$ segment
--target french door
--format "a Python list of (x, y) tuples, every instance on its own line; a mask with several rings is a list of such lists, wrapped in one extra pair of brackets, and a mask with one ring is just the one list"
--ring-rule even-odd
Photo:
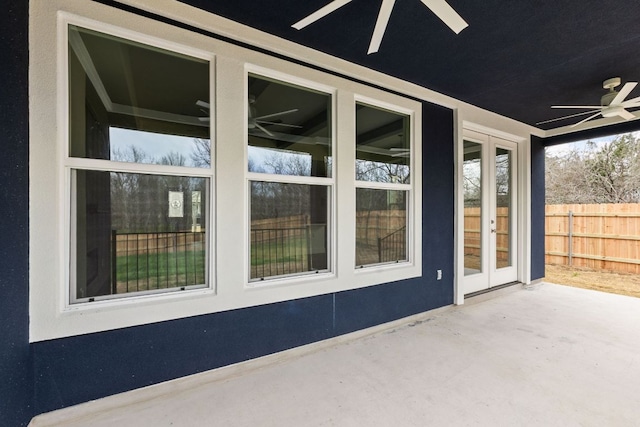
[(517, 280), (518, 263), (517, 242), (517, 214), (517, 144), (503, 139), (469, 130), (464, 130), (464, 150), (462, 191), (464, 195), (464, 270), (463, 289), (465, 294), (479, 291)]

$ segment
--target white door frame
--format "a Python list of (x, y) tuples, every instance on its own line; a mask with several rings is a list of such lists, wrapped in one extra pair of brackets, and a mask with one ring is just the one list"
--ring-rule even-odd
[[(464, 159), (464, 152), (463, 145), (465, 139), (480, 143), (487, 141), (484, 145), (483, 161), (490, 160), (489, 164), (483, 165), (483, 182), (487, 182), (490, 167), (494, 169), (495, 153), (490, 154), (488, 141), (492, 138), (499, 147), (502, 140), (507, 149), (516, 145), (517, 151), (512, 158), (514, 184), (513, 188), (516, 198), (512, 204), (514, 211), (512, 240), (511, 244), (513, 265), (511, 276), (514, 280), (527, 283), (528, 279), (529, 263), (527, 259), (530, 232), (526, 213), (530, 211), (528, 201), (530, 197), (528, 187), (530, 180), (527, 175), (530, 169), (529, 164), (528, 145), (529, 139), (465, 121), (458, 120), (459, 131), (457, 141), (457, 187), (456, 203), (457, 207), (456, 244), (456, 276), (454, 294), (454, 304), (463, 304), (465, 291), (464, 260), (464, 207), (462, 166)], [(483, 247), (488, 248), (489, 233), (483, 233)], [(483, 271), (489, 272), (488, 260), (483, 260)], [(482, 211), (488, 213), (488, 201), (483, 201)], [(484, 133), (485, 137), (478, 141), (477, 135)], [(489, 278), (485, 276), (484, 280), (488, 283)]]

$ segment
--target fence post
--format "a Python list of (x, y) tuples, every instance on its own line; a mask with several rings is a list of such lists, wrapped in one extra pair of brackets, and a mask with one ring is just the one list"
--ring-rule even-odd
[(112, 260), (111, 264), (112, 268), (112, 294), (117, 294), (117, 230), (112, 229), (111, 234), (111, 256)]
[(313, 269), (313, 264), (312, 260), (313, 256), (312, 251), (312, 244), (311, 240), (312, 238), (311, 229), (311, 225), (312, 224), (308, 223), (305, 225), (306, 231), (305, 229), (307, 248), (307, 267), (308, 271), (312, 271)]
[(573, 212), (570, 210), (568, 214), (568, 265), (572, 267), (573, 249), (572, 251), (573, 241)]

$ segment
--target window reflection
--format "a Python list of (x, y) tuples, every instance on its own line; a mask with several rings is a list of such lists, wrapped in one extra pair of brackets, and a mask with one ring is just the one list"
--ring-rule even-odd
[(204, 178), (97, 171), (73, 170), (75, 192), (79, 201), (75, 203), (76, 289), (76, 298), (85, 298), (202, 285), (206, 282), (206, 230), (206, 196), (208, 192), (209, 180)]
[(290, 275), (308, 272), (326, 271), (329, 267), (328, 254), (328, 212), (329, 190), (328, 186), (264, 182), (251, 182), (251, 236), (250, 259), (251, 265), (250, 280), (261, 280), (269, 277)]
[(210, 142), (209, 62), (71, 25), (68, 32), (69, 40), (70, 155), (75, 157), (145, 163), (203, 167), (210, 167)]
[(248, 170), (252, 172), (300, 176), (331, 177), (332, 142), (331, 115), (331, 95), (258, 76), (250, 75), (248, 79), (248, 113), (247, 122), (249, 151)]
[(409, 184), (410, 180), (410, 160), (411, 154), (410, 150), (409, 125), (410, 121), (408, 116), (363, 104), (357, 102), (356, 109), (356, 179), (362, 181)]
[(407, 209), (406, 205), (408, 191), (356, 188), (356, 266), (360, 266), (401, 261), (407, 260)]

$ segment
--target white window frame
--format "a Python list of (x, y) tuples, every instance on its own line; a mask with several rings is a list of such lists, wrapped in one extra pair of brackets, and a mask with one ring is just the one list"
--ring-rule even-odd
[[(416, 155), (415, 153), (417, 144), (415, 142), (415, 128), (414, 123), (416, 119), (415, 111), (375, 99), (362, 96), (356, 96), (355, 100), (354, 111), (358, 104), (364, 105), (368, 107), (377, 108), (401, 115), (407, 116), (410, 122), (409, 125), (410, 132), (409, 139), (410, 160), (409, 165), (409, 184), (377, 182), (369, 181), (355, 180), (355, 189), (391, 190), (398, 191), (402, 191), (406, 193), (406, 251), (407, 259), (394, 262), (389, 262), (360, 265), (354, 265), (358, 272), (365, 269), (385, 267), (402, 267), (415, 261), (415, 233), (414, 228), (416, 223), (414, 209), (415, 204), (414, 197), (415, 192), (414, 187), (414, 168), (418, 162), (415, 159)], [(421, 171), (419, 167), (420, 173), (419, 175), (421, 180)]]
[[(30, 3), (29, 43), (30, 51), (29, 85), (30, 97), (30, 338), (32, 342), (134, 326), (338, 292), (422, 276), (421, 185), (421, 102), (405, 97), (371, 86), (336, 75), (330, 63), (328, 72), (305, 66), (87, 0), (35, 0)], [(195, 168), (126, 163), (68, 157), (67, 112), (66, 36), (68, 23), (209, 60), (211, 64), (210, 81), (212, 112), (212, 169), (208, 172)], [(70, 168), (79, 168), (187, 176), (211, 175), (208, 208), (210, 217), (209, 288), (139, 296), (69, 305), (69, 269), (71, 209)], [(246, 85), (248, 72), (332, 93), (333, 164), (331, 178), (310, 178), (301, 181), (330, 185), (330, 271), (261, 282), (248, 282), (249, 199), (248, 184), (250, 179), (269, 180), (264, 174), (251, 175), (247, 170)], [(408, 262), (355, 270), (355, 100), (412, 114), (412, 158), (409, 226)], [(200, 16), (194, 11), (183, 11), (185, 19)], [(309, 50), (309, 55), (323, 57), (320, 53)], [(399, 82), (389, 78), (391, 87)], [(285, 177), (277, 176), (273, 180), (282, 181)]]
[[(246, 287), (270, 286), (302, 280), (316, 280), (320, 278), (335, 277), (335, 233), (333, 224), (335, 223), (335, 169), (332, 169), (332, 175), (328, 177), (298, 176), (261, 173), (248, 171), (248, 129), (245, 129), (246, 160), (245, 164), (247, 189), (247, 260)], [(251, 227), (250, 198), (250, 182), (265, 182), (323, 186), (328, 188), (328, 210), (327, 233), (328, 243), (327, 248), (328, 252), (327, 257), (328, 269), (318, 272), (308, 272), (264, 278), (264, 280), (252, 280), (250, 276), (250, 231)], [(245, 100), (248, 100), (248, 78), (252, 75), (257, 78), (263, 78), (286, 84), (291, 84), (300, 88), (320, 92), (330, 96), (331, 102), (331, 151), (332, 161), (335, 166), (336, 152), (335, 146), (336, 136), (336, 88), (296, 76), (276, 71), (253, 64), (245, 64)], [(248, 117), (248, 102), (246, 102), (245, 111), (245, 117)]]
[[(65, 277), (66, 295), (64, 309), (69, 310), (83, 309), (85, 305), (111, 304), (113, 300), (127, 298), (143, 298), (174, 292), (186, 292), (202, 289), (212, 291), (216, 290), (212, 272), (215, 268), (215, 256), (211, 243), (215, 238), (215, 231), (207, 226), (215, 222), (211, 220), (215, 215), (215, 205), (212, 190), (215, 186), (215, 137), (211, 133), (211, 168), (204, 168), (123, 162), (108, 160), (77, 157), (70, 156), (70, 147), (71, 141), (69, 119), (61, 126), (64, 137), (60, 142), (63, 161), (65, 188), (65, 215), (64, 234), (70, 238), (65, 239), (65, 252), (70, 259), (65, 265)], [(73, 171), (83, 171), (115, 172), (196, 178), (205, 178), (208, 182), (208, 193), (206, 198), (208, 202), (205, 229), (205, 285), (191, 286), (182, 290), (178, 287), (89, 298), (77, 298), (76, 291), (76, 221), (73, 207), (76, 202), (75, 183), (73, 179)], [(200, 59), (208, 62), (210, 75), (215, 73), (215, 56), (208, 53), (149, 37), (139, 33), (124, 30), (117, 27), (106, 26), (97, 22), (64, 14), (59, 17), (59, 42), (67, 47), (61, 53), (64, 83), (61, 93), (68, 93), (70, 89), (68, 82), (69, 70), (68, 66), (69, 48), (68, 38), (70, 25), (117, 37), (148, 46), (154, 47)], [(70, 116), (69, 96), (64, 99), (66, 117)], [(209, 86), (209, 99), (215, 99), (215, 87)], [(210, 115), (216, 115), (212, 108)], [(66, 147), (61, 146), (66, 140)]]

